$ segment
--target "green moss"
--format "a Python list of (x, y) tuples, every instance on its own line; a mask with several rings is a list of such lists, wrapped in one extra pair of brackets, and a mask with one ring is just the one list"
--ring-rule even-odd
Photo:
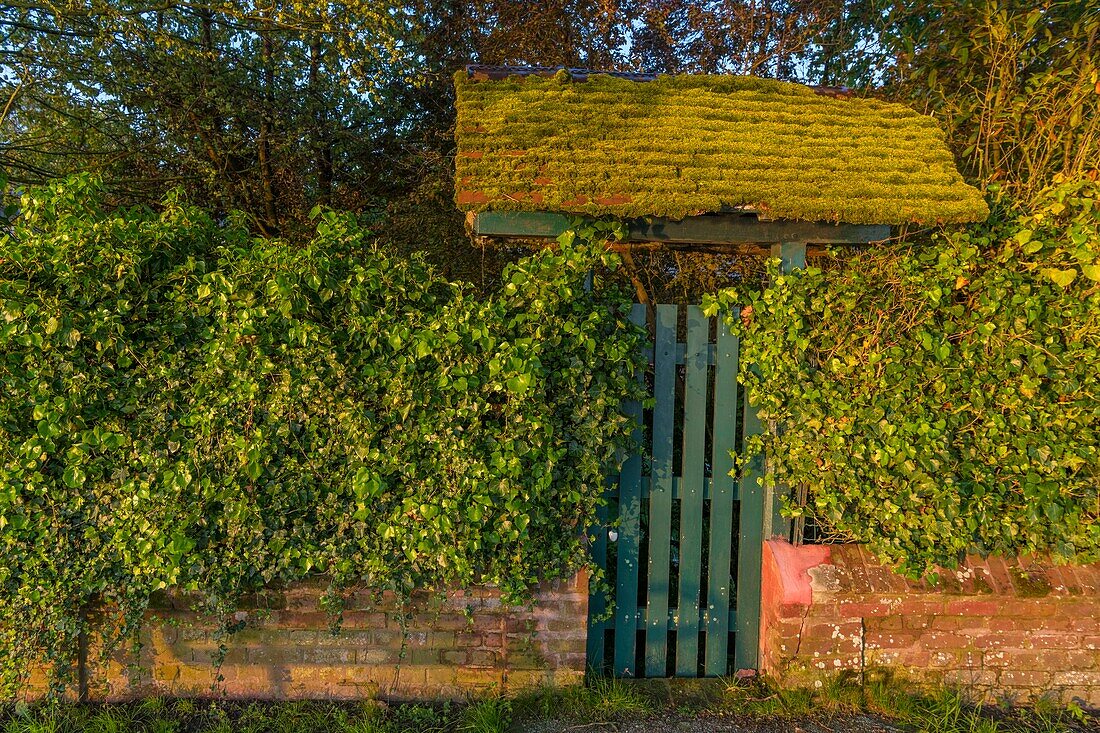
[(551, 78), (518, 77), (497, 81), (474, 81), (461, 71), (455, 78), (458, 110), (456, 176), (459, 207), (466, 210), (540, 210), (595, 215), (680, 217), (749, 206), (774, 218), (887, 224), (973, 221), (985, 217), (988, 211), (980, 193), (963, 182), (936, 121), (905, 106), (869, 99), (837, 99), (816, 94), (808, 87), (771, 80), (728, 76), (662, 76), (649, 83), (599, 75), (574, 84), (565, 73)]
[(1018, 567), (1013, 566), (1009, 568), (1013, 584), (1019, 597), (1026, 598), (1048, 597), (1053, 588), (1042, 573), (1030, 573)]

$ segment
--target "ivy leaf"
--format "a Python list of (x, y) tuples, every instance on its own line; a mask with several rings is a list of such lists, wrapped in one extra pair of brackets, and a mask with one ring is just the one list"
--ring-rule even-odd
[(1072, 268), (1063, 269), (1055, 268), (1043, 268), (1040, 273), (1062, 288), (1067, 288), (1075, 279), (1077, 275), (1077, 271)]
[(79, 488), (85, 483), (86, 475), (84, 471), (79, 466), (70, 466), (63, 472), (63, 482), (70, 488)]

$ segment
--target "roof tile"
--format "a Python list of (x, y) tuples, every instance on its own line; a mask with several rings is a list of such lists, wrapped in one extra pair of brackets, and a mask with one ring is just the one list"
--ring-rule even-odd
[(682, 217), (693, 214), (751, 208), (776, 218), (868, 224), (965, 222), (983, 218), (989, 213), (980, 192), (963, 182), (937, 122), (903, 105), (872, 99), (830, 97), (805, 86), (751, 77), (699, 76), (618, 77), (600, 74), (539, 76), (478, 76), (461, 71), (456, 75), (457, 109), (456, 203), (464, 210), (540, 210), (594, 215)]

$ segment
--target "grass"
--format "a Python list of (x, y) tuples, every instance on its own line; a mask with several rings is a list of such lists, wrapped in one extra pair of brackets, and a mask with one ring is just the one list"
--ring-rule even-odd
[(860, 685), (852, 678), (838, 677), (819, 688), (773, 689), (761, 683), (743, 684), (722, 680), (656, 680), (628, 682), (594, 677), (586, 687), (536, 689), (511, 699), (490, 697), (465, 704), (407, 704), (387, 706), (379, 703), (293, 702), (266, 703), (153, 698), (134, 703), (105, 705), (45, 704), (0, 707), (0, 733), (334, 733), (505, 733), (522, 730), (538, 721), (557, 720), (567, 729), (616, 721), (651, 720), (697, 717), (724, 718), (751, 730), (770, 730), (774, 721), (832, 720), (833, 727), (860, 716), (870, 716), (916, 733), (1074, 733), (1100, 729), (1100, 719), (1077, 708), (1043, 700), (1027, 707), (971, 705), (962, 692), (946, 689), (920, 691), (885, 677)]
[(1072, 733), (1076, 731), (1095, 730), (1100, 726), (1100, 718), (1088, 714), (1075, 704), (1062, 705), (1043, 698), (1029, 705), (976, 705), (971, 702), (964, 691), (950, 688), (921, 689), (887, 678), (877, 679), (860, 686), (854, 678), (838, 676), (818, 689), (803, 688), (780, 690), (771, 690), (760, 684), (744, 686), (729, 683), (721, 710), (748, 718), (789, 718), (838, 717), (857, 715), (871, 715), (919, 733)]

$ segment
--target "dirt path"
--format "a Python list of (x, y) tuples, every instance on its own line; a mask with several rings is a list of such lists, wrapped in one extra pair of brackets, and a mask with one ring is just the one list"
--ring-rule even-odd
[(671, 715), (648, 717), (633, 721), (621, 721), (578, 724), (574, 722), (546, 720), (534, 722), (518, 728), (521, 733), (902, 733), (905, 729), (881, 719), (864, 715), (830, 717), (817, 720), (777, 720), (773, 721), (747, 720), (743, 718), (711, 715), (681, 716)]

